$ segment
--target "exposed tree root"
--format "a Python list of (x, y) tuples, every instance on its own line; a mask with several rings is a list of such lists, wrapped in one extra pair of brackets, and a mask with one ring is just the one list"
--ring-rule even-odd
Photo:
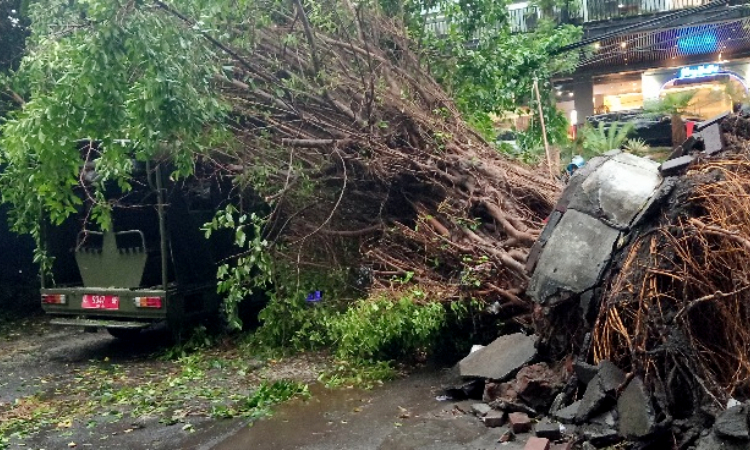
[(608, 359), (645, 377), (655, 392), (661, 386), (668, 395), (665, 401), (670, 414), (676, 417), (690, 412), (707, 400), (725, 406), (728, 397), (750, 398), (750, 330), (747, 325), (750, 320), (750, 151), (742, 131), (750, 125), (746, 119), (732, 118), (722, 125), (731, 151), (721, 157), (696, 163), (680, 181), (670, 200), (665, 203), (657, 223), (649, 224), (631, 246), (609, 284), (594, 330), (593, 360)]

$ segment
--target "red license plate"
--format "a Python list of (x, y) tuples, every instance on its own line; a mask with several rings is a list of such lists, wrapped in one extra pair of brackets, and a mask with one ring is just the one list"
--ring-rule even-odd
[(100, 309), (115, 310), (119, 309), (119, 296), (103, 295), (87, 295), (89, 294), (83, 296), (82, 301), (82, 308), (87, 309)]

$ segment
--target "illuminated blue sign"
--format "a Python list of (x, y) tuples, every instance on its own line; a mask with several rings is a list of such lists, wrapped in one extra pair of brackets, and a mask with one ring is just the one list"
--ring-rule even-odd
[(678, 32), (677, 45), (679, 53), (684, 55), (712, 53), (718, 50), (718, 39), (715, 27), (709, 25), (707, 26), (690, 27), (682, 29)]
[(679, 72), (678, 78), (681, 79), (699, 78), (717, 74), (721, 71), (721, 67), (717, 64), (709, 64), (705, 65), (693, 66), (685, 67), (681, 68)]

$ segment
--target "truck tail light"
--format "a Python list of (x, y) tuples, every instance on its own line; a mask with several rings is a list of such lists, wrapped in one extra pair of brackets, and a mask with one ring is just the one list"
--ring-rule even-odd
[(42, 294), (42, 304), (53, 304), (64, 305), (67, 303), (65, 294)]
[(135, 306), (141, 308), (162, 308), (162, 297), (135, 297), (134, 300)]

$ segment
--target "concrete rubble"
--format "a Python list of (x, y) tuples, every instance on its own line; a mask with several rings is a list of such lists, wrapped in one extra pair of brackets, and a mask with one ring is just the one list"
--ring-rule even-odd
[(536, 356), (535, 337), (520, 333), (504, 336), (497, 339), (489, 345), (473, 352), (459, 362), (460, 376), (465, 377), (473, 377), (504, 381), (513, 375), (522, 367)]

